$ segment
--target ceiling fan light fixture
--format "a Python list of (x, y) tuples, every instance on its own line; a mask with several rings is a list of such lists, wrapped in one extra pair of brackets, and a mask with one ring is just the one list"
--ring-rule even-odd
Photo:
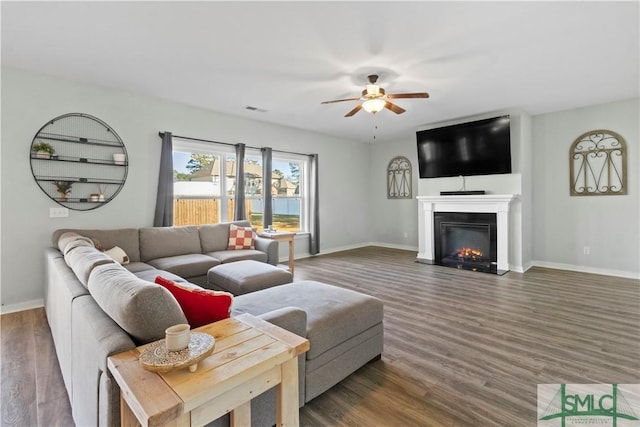
[(385, 108), (396, 114), (403, 114), (406, 110), (388, 100), (404, 98), (428, 98), (429, 94), (425, 92), (417, 93), (399, 93), (387, 95), (384, 89), (376, 84), (378, 76), (373, 74), (368, 76), (369, 83), (365, 85), (361, 98), (348, 98), (322, 102), (322, 104), (326, 104), (347, 101), (363, 101), (358, 105), (346, 114), (345, 117), (351, 117), (361, 110), (374, 114)]
[(376, 98), (378, 99), (373, 99), (367, 100), (363, 102), (362, 106), (364, 110), (370, 113), (375, 114), (381, 110), (385, 107), (386, 102), (384, 99)]

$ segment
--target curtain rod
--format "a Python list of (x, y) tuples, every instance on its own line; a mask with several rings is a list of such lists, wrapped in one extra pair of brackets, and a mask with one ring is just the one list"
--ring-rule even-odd
[[(235, 147), (236, 144), (217, 141), (211, 140), (202, 139), (190, 137), (175, 135), (171, 135), (176, 138), (194, 141), (218, 144)], [(288, 151), (273, 149), (271, 151), (276, 152), (290, 154), (306, 156), (310, 156), (313, 154), (308, 154)], [(260, 150), (260, 147), (246, 146), (246, 148), (255, 149)], [(165, 133), (163, 132), (159, 132), (159, 137), (163, 138)]]

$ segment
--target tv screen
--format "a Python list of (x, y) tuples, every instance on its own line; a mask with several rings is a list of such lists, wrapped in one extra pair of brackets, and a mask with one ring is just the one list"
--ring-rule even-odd
[(498, 174), (512, 173), (511, 162), (510, 137), (510, 117), (506, 116), (497, 117), (431, 129), (416, 132), (420, 178), (427, 178)]

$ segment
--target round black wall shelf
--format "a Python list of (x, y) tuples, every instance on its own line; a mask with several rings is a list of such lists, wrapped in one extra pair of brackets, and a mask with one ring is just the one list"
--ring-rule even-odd
[(47, 196), (62, 206), (74, 210), (90, 210), (103, 206), (114, 198), (121, 190), (125, 183), (128, 171), (128, 156), (122, 140), (112, 128), (100, 119), (83, 113), (71, 113), (54, 118), (43, 126), (34, 136), (30, 151), (30, 163), (33, 176), (37, 184)]

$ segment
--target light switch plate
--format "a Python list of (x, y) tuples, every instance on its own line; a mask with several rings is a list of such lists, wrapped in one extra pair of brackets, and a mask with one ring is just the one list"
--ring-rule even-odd
[(49, 210), (49, 217), (52, 218), (58, 218), (67, 217), (69, 216), (69, 212), (68, 208), (62, 207), (51, 207)]

